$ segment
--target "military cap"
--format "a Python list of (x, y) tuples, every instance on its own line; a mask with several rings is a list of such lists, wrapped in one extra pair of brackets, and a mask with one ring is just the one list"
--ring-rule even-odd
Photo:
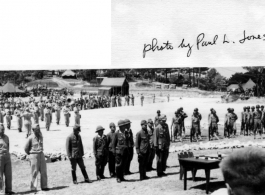
[(260, 108), (260, 105), (256, 105), (256, 108)]
[(33, 124), (32, 129), (34, 129), (39, 128), (39, 124), (38, 123), (34, 123), (36, 124)]
[(97, 126), (96, 131), (97, 132), (104, 130), (106, 130), (101, 126)]
[(183, 109), (183, 107), (180, 107), (181, 112)]
[(230, 108), (226, 109), (229, 111), (232, 109)]
[(248, 107), (243, 107), (243, 109), (246, 109)]
[(248, 109), (250, 109), (250, 106), (245, 107)]
[(264, 108), (263, 104), (262, 106), (261, 104), (261, 108)]
[(76, 130), (81, 131), (81, 129), (79, 125), (76, 125), (73, 127), (73, 131), (74, 131)]
[(162, 111), (158, 110), (157, 109), (157, 113), (160, 113)]
[(127, 124), (124, 120), (119, 120), (118, 123), (119, 128), (121, 126), (123, 126)]
[(255, 109), (254, 105), (253, 107), (252, 105), (251, 109)]
[(231, 108), (231, 111), (234, 111), (234, 108)]
[(211, 108), (210, 111), (213, 111), (215, 109)]
[(115, 125), (112, 121), (109, 125), (109, 127), (115, 127)]
[(147, 125), (147, 121), (146, 120), (142, 120), (141, 123), (141, 125)]
[(130, 124), (132, 122), (128, 119), (126, 119), (124, 120), (125, 124)]
[(198, 108), (195, 108), (194, 111), (198, 111)]
[(148, 123), (153, 124), (153, 120), (152, 119), (148, 119)]

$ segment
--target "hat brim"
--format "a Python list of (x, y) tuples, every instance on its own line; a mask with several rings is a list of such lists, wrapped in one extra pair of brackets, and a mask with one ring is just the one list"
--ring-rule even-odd
[(96, 133), (100, 131), (104, 131), (106, 129), (101, 129), (99, 130), (94, 131), (96, 132)]

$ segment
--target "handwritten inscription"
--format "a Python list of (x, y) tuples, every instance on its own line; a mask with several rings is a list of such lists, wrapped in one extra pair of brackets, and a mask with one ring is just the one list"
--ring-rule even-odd
[[(202, 49), (204, 47), (214, 46), (218, 44), (235, 44), (236, 42), (230, 39), (228, 39), (228, 35), (226, 34), (220, 36), (216, 35), (212, 37), (207, 37), (205, 33), (200, 33), (197, 37), (195, 43), (197, 51), (198, 50)], [(159, 45), (157, 39), (153, 37), (151, 44), (144, 44), (143, 54), (143, 58), (145, 58), (147, 53), (148, 52), (152, 51), (153, 52), (157, 51), (172, 50), (174, 49), (173, 44), (168, 41), (165, 42)], [(248, 35), (244, 29), (243, 34), (243, 38), (241, 38), (237, 41), (241, 44), (243, 44), (248, 41), (262, 40), (265, 41), (265, 34)], [(187, 49), (187, 57), (190, 57), (192, 53), (193, 48), (193, 44), (187, 41), (183, 38), (177, 48), (180, 49)], [(219, 37), (223, 37), (223, 39), (219, 41), (218, 42)]]

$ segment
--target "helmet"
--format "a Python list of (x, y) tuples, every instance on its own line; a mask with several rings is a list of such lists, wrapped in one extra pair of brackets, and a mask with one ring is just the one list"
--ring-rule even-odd
[(104, 130), (106, 130), (101, 126), (97, 126), (96, 131), (94, 132), (98, 132)]
[(260, 108), (260, 105), (256, 105), (256, 108)]
[(198, 111), (198, 108), (195, 108), (194, 111)]

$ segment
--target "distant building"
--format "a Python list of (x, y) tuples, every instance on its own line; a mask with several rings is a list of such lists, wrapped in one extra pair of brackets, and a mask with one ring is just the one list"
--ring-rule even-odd
[(71, 70), (67, 70), (60, 76), (64, 79), (77, 79), (77, 77), (76, 73)]
[[(253, 89), (254, 85), (255, 86), (257, 85), (251, 80), (253, 79), (249, 79), (246, 83), (242, 84), (242, 88), (245, 90), (249, 89)], [(231, 90), (235, 91), (235, 90), (240, 88), (238, 84), (232, 84), (227, 87), (227, 91)]]
[(106, 93), (109, 93), (111, 95), (115, 95), (119, 94), (123, 96), (129, 94), (129, 84), (125, 77), (121, 78), (104, 78), (100, 85), (101, 87), (101, 91), (110, 91)]

